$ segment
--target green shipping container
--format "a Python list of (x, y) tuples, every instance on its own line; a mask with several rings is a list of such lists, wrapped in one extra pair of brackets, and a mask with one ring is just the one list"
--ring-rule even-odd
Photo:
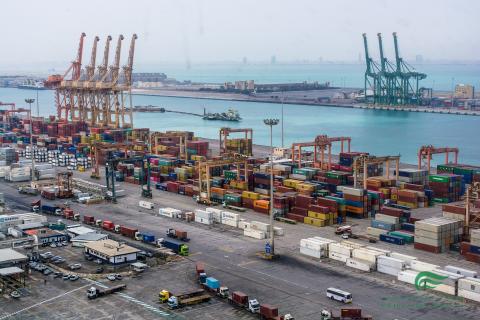
[(414, 235), (406, 233), (404, 233), (400, 231), (393, 231), (388, 233), (389, 235), (396, 236), (402, 238), (403, 238), (406, 243), (413, 243), (414, 241)]
[(442, 182), (446, 183), (450, 182), (450, 177), (446, 176), (436, 175), (430, 175), (429, 177), (429, 181), (436, 182)]
[(433, 202), (440, 203), (449, 203), (449, 199), (447, 198), (433, 198)]

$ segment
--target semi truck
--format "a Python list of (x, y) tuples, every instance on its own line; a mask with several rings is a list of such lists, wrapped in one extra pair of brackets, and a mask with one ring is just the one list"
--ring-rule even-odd
[(115, 228), (115, 232), (119, 233), (124, 236), (134, 239), (135, 237), (135, 235), (138, 231), (138, 229), (120, 225), (116, 225)]
[(212, 277), (206, 277), (204, 282), (201, 283), (202, 287), (206, 290), (222, 298), (228, 298), (229, 296), (229, 288), (224, 286), (220, 286), (220, 281)]
[(182, 241), (187, 242), (190, 240), (187, 235), (187, 232), (182, 230), (172, 228), (168, 228), (166, 232), (166, 235), (171, 238), (178, 239)]
[(57, 207), (58, 206), (42, 205), (41, 208), (41, 210), (43, 213), (57, 215), (62, 215), (62, 211), (61, 208)]
[(39, 194), (39, 190), (31, 187), (32, 186), (21, 186), (18, 188), (18, 192), (21, 194), (24, 194), (36, 196)]
[(112, 221), (104, 220), (102, 223), (102, 228), (105, 230), (109, 231), (113, 231), (115, 226), (113, 222)]
[(83, 222), (88, 225), (94, 225), (95, 223), (95, 218), (93, 216), (85, 215), (83, 217)]
[(212, 297), (203, 290), (199, 291), (200, 290), (196, 290), (194, 294), (189, 294), (178, 296), (170, 296), (167, 302), (169, 308), (173, 309), (180, 308), (185, 306), (192, 305), (209, 301)]
[(79, 221), (80, 217), (80, 214), (74, 212), (72, 209), (68, 208), (64, 208), (63, 211), (63, 217), (66, 219), (72, 220)]
[(107, 288), (102, 288), (93, 286), (88, 289), (87, 291), (87, 295), (88, 299), (94, 299), (120, 291), (126, 288), (126, 284), (121, 284), (119, 285), (114, 286)]
[(249, 299), (248, 295), (244, 294), (245, 293), (238, 291), (236, 291), (232, 293), (232, 294), (228, 299), (229, 303), (236, 307), (242, 308), (246, 309), (252, 313), (259, 313), (260, 309), (260, 305), (257, 300), (258, 299)]
[(170, 297), (175, 296), (178, 298), (184, 298), (190, 296), (199, 295), (204, 293), (205, 291), (202, 289), (197, 289), (187, 292), (179, 294), (175, 294), (169, 291), (164, 289), (159, 292), (159, 302), (162, 303), (166, 303)]
[(187, 256), (189, 255), (189, 247), (185, 244), (179, 241), (171, 239), (158, 239), (157, 245), (170, 249), (178, 255)]

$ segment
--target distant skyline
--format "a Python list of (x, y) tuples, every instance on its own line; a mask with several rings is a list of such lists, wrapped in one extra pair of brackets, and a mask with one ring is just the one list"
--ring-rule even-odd
[(93, 37), (97, 34), (100, 38), (97, 59), (100, 63), (105, 37), (110, 34), (113, 38), (109, 61), (113, 59), (116, 39), (121, 32), (125, 37), (122, 49), (122, 65), (126, 62), (130, 38), (133, 33), (139, 34), (135, 55), (135, 69), (144, 71), (153, 66), (171, 63), (189, 65), (218, 62), (259, 63), (271, 63), (273, 55), (276, 64), (307, 61), (314, 63), (340, 61), (356, 63), (364, 59), (362, 32), (367, 33), (370, 53), (374, 58), (378, 57), (377, 33), (382, 32), (386, 57), (394, 59), (392, 32), (396, 31), (399, 37), (400, 53), (407, 61), (428, 63), (433, 61), (448, 62), (480, 62), (480, 42), (475, 37), (480, 27), (480, 20), (476, 17), (480, 9), (480, 2), (466, 0), (372, 1), (341, 0), (328, 2), (311, 0), (287, 1), (260, 1), (246, 0), (239, 2), (208, 0), (146, 1), (100, 1), (86, 0), (78, 4), (58, 0), (42, 1), (19, 1), (2, 2), (2, 18), (0, 22), (2, 32), (2, 49), (0, 53), (0, 71), (25, 71), (46, 72), (53, 68), (59, 71), (64, 70), (75, 57), (80, 33), (86, 33), (83, 61), (88, 64)]

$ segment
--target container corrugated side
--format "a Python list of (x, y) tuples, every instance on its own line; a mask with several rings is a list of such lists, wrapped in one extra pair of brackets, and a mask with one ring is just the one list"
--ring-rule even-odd
[(417, 260), (412, 260), (410, 265), (412, 270), (419, 271), (430, 271), (441, 268), (437, 265), (436, 265), (424, 262)]
[(350, 256), (340, 254), (340, 253), (329, 251), (329, 255), (328, 256), (330, 259), (340, 261), (345, 263)]
[(480, 293), (478, 293), (461, 289), (459, 287), (457, 295), (464, 298), (475, 301), (480, 302)]
[(346, 262), (346, 266), (357, 269), (362, 271), (369, 272), (374, 269), (374, 263), (373, 265), (370, 261), (362, 260), (364, 259), (351, 258), (347, 258)]
[(418, 271), (410, 270), (406, 270), (398, 272), (397, 279), (399, 281), (405, 282), (413, 285), (415, 284), (415, 280), (419, 272)]
[(378, 272), (390, 275), (397, 277), (399, 272), (404, 270), (398, 268), (384, 265), (381, 265), (377, 264), (377, 269), (376, 269)]

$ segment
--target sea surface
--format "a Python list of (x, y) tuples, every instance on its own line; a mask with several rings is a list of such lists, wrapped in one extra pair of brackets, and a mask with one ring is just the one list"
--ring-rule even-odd
[[(414, 164), (418, 161), (416, 155), (420, 145), (431, 144), (437, 146), (460, 147), (460, 162), (480, 165), (480, 117), (423, 113), (395, 112), (332, 107), (295, 105), (283, 105), (284, 131), (284, 147), (290, 147), (292, 142), (312, 142), (317, 134), (325, 134), (332, 136), (352, 136), (352, 151), (364, 151), (376, 155), (401, 155), (401, 161)], [(133, 100), (134, 105), (157, 105), (173, 110), (202, 113), (204, 107), (209, 112), (221, 112), (231, 108), (237, 109), (243, 118), (241, 122), (209, 121), (194, 116), (171, 113), (134, 113), (134, 127), (147, 127), (153, 130), (163, 131), (168, 130), (185, 130), (194, 131), (197, 136), (209, 138), (218, 138), (219, 128), (224, 126), (253, 129), (254, 143), (268, 145), (270, 141), (268, 128), (262, 123), (265, 118), (282, 118), (282, 105), (269, 103), (245, 102), (232, 102), (217, 100), (134, 95)], [(27, 107), (23, 100), (28, 97), (36, 98), (37, 91), (11, 88), (0, 88), (0, 102), (16, 102), (18, 107)], [(40, 115), (56, 114), (53, 90), (38, 91)], [(281, 123), (274, 128), (274, 145), (282, 146), (282, 136)], [(437, 155), (435, 163), (443, 161), (443, 155)], [(34, 116), (36, 114), (36, 102), (32, 106)], [(334, 151), (339, 152), (339, 147), (334, 147)]]

